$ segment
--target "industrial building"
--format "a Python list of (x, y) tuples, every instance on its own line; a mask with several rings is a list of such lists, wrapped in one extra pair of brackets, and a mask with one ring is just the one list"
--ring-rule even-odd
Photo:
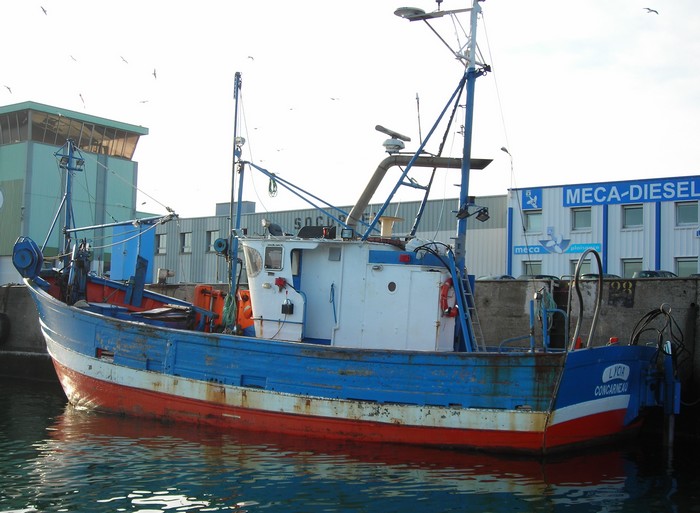
[[(588, 247), (597, 250), (601, 254), (603, 272), (629, 278), (642, 270), (669, 271), (679, 276), (688, 276), (699, 273), (698, 258), (700, 243), (698, 221), (698, 201), (700, 197), (700, 176), (663, 178), (516, 189), (511, 190), (508, 196), (507, 274), (571, 276), (580, 256)], [(583, 272), (599, 272), (589, 261), (583, 268)]]
[[(507, 195), (474, 198), (468, 216), (466, 260), (469, 272), (478, 277), (508, 275), (516, 277), (546, 275), (561, 277), (572, 275), (580, 255), (590, 247), (601, 253), (603, 272), (629, 278), (641, 270), (666, 270), (685, 277), (698, 274), (700, 176), (680, 177), (570, 185), (552, 185), (510, 190)], [(145, 128), (32, 102), (0, 107), (0, 284), (21, 281), (12, 264), (12, 246), (18, 237), (26, 235), (45, 245), (48, 255), (58, 254), (61, 219), (50, 238), (44, 240), (65, 192), (65, 169), (61, 168), (60, 147), (71, 137), (81, 152), (79, 175), (73, 195), (76, 224), (93, 225), (142, 217), (136, 210), (138, 163), (132, 160), (139, 138), (149, 132)], [(180, 218), (144, 232), (141, 249), (153, 247), (148, 276), (155, 283), (160, 268), (169, 283), (227, 282), (227, 264), (215, 250), (216, 239), (228, 237), (230, 204), (212, 205), (212, 217)], [(241, 231), (250, 234), (263, 234), (263, 220), (278, 224), (285, 233), (295, 234), (306, 226), (335, 226), (334, 220), (312, 209), (257, 213), (253, 202), (241, 204)], [(418, 238), (451, 244), (456, 228), (457, 199), (429, 200), (423, 214), (422, 226), (430, 226), (432, 231), (415, 233)], [(115, 279), (127, 279), (120, 263), (131, 249), (121, 245), (113, 250), (109, 232), (87, 234), (93, 244), (95, 273), (110, 272)], [(400, 238), (410, 233), (420, 202), (393, 203), (387, 210), (394, 219), (392, 235)], [(370, 218), (380, 207), (370, 204), (364, 212)], [(586, 263), (581, 272), (597, 272), (595, 264)], [(339, 208), (349, 212), (350, 205)]]
[[(159, 225), (156, 229), (154, 268), (170, 270), (169, 283), (192, 282), (219, 283), (227, 281), (225, 260), (214, 250), (215, 239), (227, 236), (229, 228), (229, 204), (219, 204), (216, 209), (217, 216), (184, 219)], [(477, 197), (468, 219), (466, 255), (470, 273), (479, 275), (502, 273), (505, 266), (505, 234), (506, 219), (505, 196)], [(252, 213), (248, 203), (241, 217), (241, 230), (250, 235), (263, 233), (263, 219), (275, 223), (286, 233), (295, 234), (305, 226), (331, 227), (337, 224), (330, 218), (313, 209), (258, 213)], [(456, 231), (455, 213), (458, 209), (458, 199), (429, 200), (424, 212), (422, 225), (433, 227), (431, 232), (416, 232), (416, 237), (427, 240), (437, 240), (449, 244)], [(420, 202), (413, 201), (397, 204), (392, 204), (388, 210), (394, 219), (392, 234), (398, 238), (410, 233)], [(369, 218), (382, 206), (369, 204), (364, 217)], [(340, 206), (341, 211), (350, 212), (351, 206)], [(479, 217), (476, 212), (489, 212)]]
[[(27, 235), (45, 247), (45, 254), (53, 256), (58, 255), (64, 219), (56, 219), (51, 237), (46, 238), (64, 194), (65, 186), (65, 165), (59, 151), (69, 138), (73, 140), (80, 152), (72, 196), (73, 210), (76, 226), (88, 226), (131, 219), (136, 216), (136, 186), (138, 179), (138, 165), (132, 159), (140, 137), (149, 133), (145, 128), (33, 102), (25, 102), (0, 107), (0, 284), (18, 282), (20, 278), (12, 263), (12, 248), (18, 237)], [(92, 232), (87, 235), (93, 240), (95, 271), (99, 272), (110, 265), (111, 251), (102, 240), (96, 240), (103, 234)]]

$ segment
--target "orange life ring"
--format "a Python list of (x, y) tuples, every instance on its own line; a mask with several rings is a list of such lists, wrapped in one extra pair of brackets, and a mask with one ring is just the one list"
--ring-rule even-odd
[(453, 278), (447, 278), (441, 287), (440, 294), (440, 308), (443, 316), (448, 317), (456, 317), (458, 312), (458, 307), (456, 303), (454, 306), (449, 306), (448, 297), (451, 289), (454, 293)]

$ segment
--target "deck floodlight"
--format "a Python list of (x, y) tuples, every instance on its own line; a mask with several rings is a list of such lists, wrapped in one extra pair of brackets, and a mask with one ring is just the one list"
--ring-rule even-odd
[(487, 207), (483, 207), (478, 211), (476, 213), (476, 219), (481, 222), (484, 222), (490, 219), (490, 216)]
[[(476, 216), (477, 221), (484, 222), (490, 219), (490, 216), (487, 207), (479, 207), (478, 205), (474, 205), (472, 201), (462, 206), (459, 210), (456, 215), (457, 219), (463, 219)], [(471, 206), (479, 208), (473, 212), (469, 212), (469, 207)]]

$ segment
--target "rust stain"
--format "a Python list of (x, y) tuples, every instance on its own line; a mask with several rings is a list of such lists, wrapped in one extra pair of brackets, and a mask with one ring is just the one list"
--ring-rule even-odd
[(219, 404), (224, 404), (226, 401), (226, 391), (225, 387), (219, 384), (215, 383), (207, 383), (205, 395), (207, 401)]

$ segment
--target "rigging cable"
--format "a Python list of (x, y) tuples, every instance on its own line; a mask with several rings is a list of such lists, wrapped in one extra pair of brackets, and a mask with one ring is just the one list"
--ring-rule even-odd
[[(428, 184), (426, 188), (425, 194), (420, 206), (419, 211), (415, 219), (409, 235), (414, 237), (417, 231), (418, 225), (430, 193), (437, 168), (433, 167)], [(438, 151), (436, 156), (440, 157), (442, 154), (456, 113), (459, 106), (459, 100), (464, 90), (463, 88), (459, 95), (455, 99), (455, 103), (446, 125), (446, 128), (439, 146)], [(443, 210), (445, 199), (443, 195)]]
[(90, 160), (94, 162), (97, 166), (101, 167), (106, 171), (110, 173), (115, 177), (134, 190), (142, 194), (162, 207), (169, 213), (173, 213), (175, 211), (159, 201), (152, 196), (147, 193), (139, 188), (131, 182), (128, 181), (112, 170), (107, 166), (96, 159), (90, 156), (86, 156), (85, 161)]
[[(506, 145), (500, 148), (510, 157), (510, 174), (511, 190), (517, 190), (517, 186), (515, 178), (513, 157), (509, 150), (510, 145), (506, 125), (502, 100), (501, 99), (500, 90), (496, 71), (497, 67), (492, 65), (492, 72), (503, 133)], [(529, 246), (524, 213), (521, 202), (520, 195), (516, 193), (516, 201), (521, 224), (522, 231), (526, 249), (526, 261), (531, 265), (531, 256), (529, 250)], [(482, 12), (482, 23), (483, 31), (486, 42), (489, 58), (489, 62), (494, 63), (484, 12)]]

